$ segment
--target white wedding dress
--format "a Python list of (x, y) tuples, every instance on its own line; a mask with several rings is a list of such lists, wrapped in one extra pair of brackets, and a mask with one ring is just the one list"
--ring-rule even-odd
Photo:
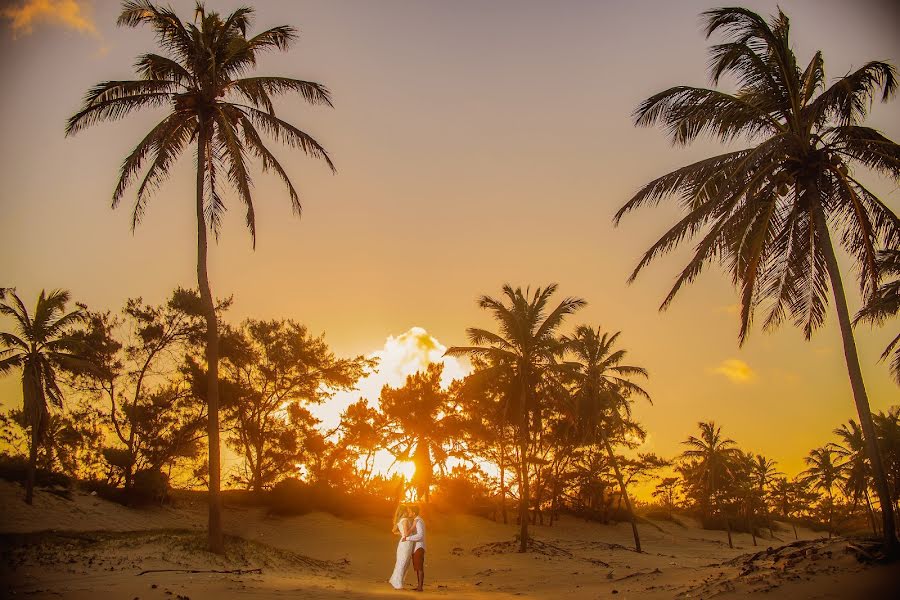
[[(413, 549), (415, 542), (409, 541), (399, 541), (397, 547), (395, 567), (392, 575), (388, 582), (396, 589), (403, 589), (404, 581), (407, 572), (411, 563)], [(400, 531), (406, 531), (409, 533), (410, 522), (408, 518), (403, 518), (398, 522), (397, 526)]]

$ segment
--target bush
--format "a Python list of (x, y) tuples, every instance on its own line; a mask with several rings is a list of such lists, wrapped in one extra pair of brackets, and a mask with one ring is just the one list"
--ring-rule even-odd
[[(23, 456), (14, 456), (5, 454), (0, 454), (0, 478), (8, 481), (20, 483), (24, 485), (27, 480), (28, 462), (27, 458)], [(67, 489), (71, 488), (72, 483), (69, 477), (61, 473), (53, 472), (38, 468), (35, 474), (35, 482), (36, 486), (47, 487), (59, 486)]]
[(363, 492), (350, 493), (334, 488), (323, 482), (307, 483), (295, 478), (288, 478), (274, 485), (267, 495), (266, 500), (270, 513), (280, 515), (301, 515), (316, 511), (326, 512), (339, 517), (382, 516), (390, 516), (393, 510), (393, 503)]
[(487, 517), (493, 516), (497, 509), (496, 502), (490, 498), (487, 488), (480, 480), (473, 477), (467, 472), (455, 468), (451, 474), (439, 480), (433, 496), (433, 505), (443, 512), (455, 512)]

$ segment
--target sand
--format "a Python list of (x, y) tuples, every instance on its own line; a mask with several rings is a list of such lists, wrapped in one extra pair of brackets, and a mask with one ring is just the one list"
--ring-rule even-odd
[[(272, 517), (259, 508), (226, 507), (227, 552), (224, 557), (204, 552), (205, 516), (203, 504), (182, 502), (176, 507), (129, 509), (77, 491), (67, 499), (39, 489), (32, 507), (24, 505), (20, 486), (0, 481), (0, 592), (4, 597), (151, 600), (220, 600), (227, 598), (371, 599), (408, 596), (414, 592), (393, 590), (386, 582), (393, 567), (396, 539), (390, 533), (390, 524), (376, 519), (344, 520), (322, 513), (293, 517)], [(661, 520), (640, 524), (644, 553), (633, 552), (629, 525), (600, 525), (565, 516), (552, 526), (535, 526), (533, 551), (520, 555), (512, 541), (516, 528), (475, 517), (427, 513), (428, 533), (426, 595), (450, 598), (568, 598), (572, 600), (604, 598), (746, 598), (764, 594), (769, 598), (891, 598), (900, 588), (900, 564), (871, 566), (858, 561), (842, 538), (823, 539), (820, 534), (801, 528), (798, 543), (787, 526), (772, 539), (760, 538), (755, 548), (748, 534), (734, 534), (735, 548), (729, 550), (724, 532), (705, 531), (687, 517), (680, 517), (681, 525)], [(231, 573), (192, 572), (188, 571), (236, 571)]]

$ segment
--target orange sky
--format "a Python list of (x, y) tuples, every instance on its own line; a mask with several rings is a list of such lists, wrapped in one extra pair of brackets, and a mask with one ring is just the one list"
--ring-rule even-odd
[[(671, 457), (699, 419), (715, 419), (744, 447), (768, 454), (793, 475), (810, 447), (829, 441), (831, 429), (854, 414), (834, 319), (808, 343), (790, 327), (769, 335), (754, 331), (744, 349), (737, 348), (736, 296), (724, 274), (712, 268), (662, 313), (656, 311), (688, 249), (660, 261), (631, 286), (624, 284), (639, 255), (679, 213), (668, 207), (638, 213), (614, 230), (611, 215), (647, 180), (719, 149), (713, 142), (674, 150), (657, 129), (634, 129), (629, 115), (642, 98), (674, 84), (705, 85), (706, 46), (697, 15), (716, 2), (564, 3), (516, 2), (358, 2), (257, 1), (259, 27), (287, 23), (300, 27), (302, 39), (290, 53), (263, 59), (258, 71), (321, 81), (334, 92), (335, 111), (282, 101), (279, 114), (320, 139), (337, 163), (338, 175), (288, 149), (273, 146), (303, 196), (304, 217), (296, 220), (277, 179), (258, 175), (255, 189), (258, 241), (255, 253), (233, 200), (210, 269), (214, 293), (236, 297), (229, 319), (291, 317), (321, 332), (340, 355), (383, 351), (387, 338), (420, 326), (444, 346), (464, 343), (467, 325), (492, 326), (474, 302), (481, 293), (497, 294), (501, 285), (560, 284), (560, 295), (580, 295), (590, 302), (575, 320), (619, 330), (632, 361), (649, 369), (654, 406), (638, 405), (637, 414), (651, 433), (646, 448)], [(135, 55), (155, 48), (149, 31), (115, 29), (118, 2), (31, 0), (28, 12), (5, 13), (0, 39), (0, 132), (0, 285), (12, 285), (29, 300), (43, 287), (63, 287), (94, 308), (114, 308), (133, 295), (158, 303), (177, 285), (196, 285), (192, 158), (186, 157), (150, 206), (144, 222), (132, 236), (127, 205), (114, 213), (108, 205), (120, 162), (161, 114), (150, 113), (64, 139), (63, 124), (89, 86), (104, 79), (129, 78)], [(880, 2), (822, 1), (779, 3), (792, 18), (795, 47), (803, 63), (819, 47), (825, 52), (827, 75), (839, 75), (871, 58), (900, 63), (899, 13)], [(858, 329), (857, 340), (873, 410), (883, 410), (900, 398), (878, 356), (896, 329), (896, 321), (885, 330)], [(900, 101), (874, 107), (869, 124), (900, 140)], [(867, 178), (888, 205), (900, 213), (897, 183)], [(21, 402), (17, 377), (0, 379), (0, 400), (6, 407)], [(774, 10), (775, 2), (744, 2), (764, 15)], [(242, 3), (209, 1), (224, 13)], [(186, 17), (192, 2), (171, 2)]]

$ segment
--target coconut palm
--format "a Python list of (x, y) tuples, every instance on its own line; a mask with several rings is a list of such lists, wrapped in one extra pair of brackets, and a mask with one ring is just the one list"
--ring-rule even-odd
[[(893, 248), (880, 251), (876, 260), (882, 277), (893, 275), (893, 279), (882, 283), (875, 289), (865, 305), (856, 316), (855, 322), (863, 320), (878, 324), (882, 323), (891, 317), (900, 313), (900, 249)], [(900, 385), (900, 333), (888, 345), (881, 356), (881, 360), (885, 360), (893, 353), (890, 363), (891, 372), (895, 381)]]
[[(615, 222), (636, 209), (676, 195), (687, 214), (646, 251), (630, 279), (656, 258), (674, 249), (682, 240), (700, 235), (695, 252), (662, 304), (664, 310), (684, 285), (694, 280), (708, 262), (725, 265), (741, 292), (739, 342), (746, 340), (756, 307), (763, 303), (769, 307), (763, 327), (769, 329), (791, 317), (808, 338), (825, 320), (829, 288), (833, 293), (855, 405), (865, 436), (879, 498), (887, 505), (887, 485), (877, 448), (873, 423), (860, 368), (832, 235), (838, 237), (858, 268), (861, 291), (868, 297), (878, 283), (877, 248), (896, 248), (900, 242), (900, 219), (858, 179), (852, 169), (859, 165), (896, 179), (900, 176), (900, 147), (875, 130), (861, 125), (873, 98), (879, 93), (884, 102), (896, 92), (896, 70), (888, 63), (873, 61), (825, 86), (823, 53), (817, 51), (802, 69), (790, 45), (789, 20), (781, 11), (769, 21), (744, 8), (721, 8), (705, 12), (707, 37), (721, 31), (727, 39), (711, 48), (710, 74), (714, 86), (722, 76), (734, 76), (739, 87), (735, 93), (687, 86), (672, 87), (645, 100), (635, 112), (636, 125), (663, 124), (675, 145), (687, 145), (704, 133), (727, 143), (746, 138), (751, 145), (688, 165), (648, 183), (616, 213)], [(892, 552), (896, 545), (891, 508), (883, 512), (886, 548)]]
[(112, 199), (113, 208), (118, 206), (127, 188), (137, 179), (145, 164), (149, 164), (138, 189), (132, 212), (132, 230), (141, 222), (149, 199), (169, 174), (179, 156), (190, 144), (196, 144), (196, 210), (198, 250), (197, 275), (207, 326), (209, 474), (209, 541), (211, 550), (223, 552), (220, 499), (217, 319), (207, 271), (207, 229), (217, 236), (225, 206), (222, 195), (223, 181), (232, 186), (246, 211), (246, 223), (255, 247), (256, 232), (249, 159), (258, 158), (264, 171), (273, 171), (284, 182), (295, 213), (301, 213), (300, 197), (282, 166), (265, 144), (260, 132), (320, 159), (335, 169), (323, 147), (311, 136), (276, 116), (272, 97), (287, 93), (297, 93), (308, 103), (332, 106), (328, 90), (317, 83), (282, 77), (248, 77), (244, 75), (255, 66), (258, 55), (271, 50), (287, 50), (298, 35), (291, 26), (278, 26), (248, 37), (254, 10), (245, 6), (226, 16), (207, 11), (203, 3), (197, 2), (194, 22), (183, 22), (171, 9), (158, 7), (147, 0), (125, 1), (117, 25), (128, 27), (151, 26), (165, 55), (150, 53), (137, 57), (137, 80), (102, 82), (87, 92), (81, 110), (69, 119), (65, 135), (71, 135), (100, 122), (119, 120), (142, 108), (168, 108), (168, 114), (151, 130), (124, 161)]
[[(728, 485), (733, 478), (735, 465), (741, 454), (733, 439), (722, 437), (721, 428), (711, 421), (697, 423), (700, 430), (700, 437), (691, 435), (682, 444), (688, 447), (679, 457), (685, 462), (681, 470), (687, 483), (699, 497), (701, 513), (705, 519), (713, 511), (722, 512), (722, 499)], [(725, 515), (729, 543), (732, 548), (731, 525), (729, 517)]]
[(586, 442), (600, 442), (607, 452), (629, 514), (636, 551), (641, 552), (641, 543), (632, 506), (617, 458), (610, 442), (611, 437), (625, 434), (629, 428), (633, 396), (641, 396), (650, 401), (650, 396), (643, 388), (631, 381), (632, 377), (647, 377), (646, 369), (622, 363), (628, 351), (614, 348), (620, 332), (609, 334), (585, 325), (580, 325), (572, 336), (563, 336), (562, 341), (574, 359), (566, 362), (572, 369), (574, 385), (573, 392), (575, 424)]
[(784, 519), (791, 522), (795, 538), (798, 539), (798, 535), (796, 524), (792, 517), (801, 505), (800, 498), (803, 493), (802, 485), (797, 481), (788, 480), (787, 478), (782, 476), (775, 479), (772, 483), (770, 495), (774, 506), (779, 515)]
[(753, 484), (756, 489), (756, 497), (761, 501), (768, 527), (770, 532), (770, 536), (774, 536), (770, 518), (768, 508), (765, 502), (771, 488), (772, 483), (775, 479), (783, 474), (776, 469), (776, 461), (765, 457), (758, 453), (753, 459), (750, 474)]
[(831, 538), (833, 530), (834, 489), (842, 483), (846, 477), (847, 463), (841, 462), (839, 456), (831, 446), (825, 446), (811, 450), (804, 460), (809, 467), (799, 474), (798, 478), (805, 485), (815, 491), (826, 491), (828, 498), (828, 533)]
[(511, 421), (518, 429), (521, 482), (519, 510), (520, 516), (520, 552), (526, 552), (528, 537), (529, 474), (530, 434), (540, 417), (539, 390), (541, 379), (560, 369), (558, 361), (564, 351), (564, 346), (555, 335), (566, 318), (587, 304), (582, 298), (566, 297), (550, 311), (550, 299), (557, 289), (556, 283), (535, 290), (514, 288), (507, 284), (502, 289), (508, 304), (486, 295), (479, 298), (479, 306), (490, 312), (499, 325), (499, 334), (480, 328), (467, 328), (467, 335), (472, 346), (452, 347), (445, 354), (452, 356), (482, 357), (488, 361), (489, 369), (509, 371), (511, 390), (509, 397)]
[(57, 377), (57, 371), (62, 368), (84, 365), (75, 352), (77, 340), (72, 334), (72, 327), (83, 320), (84, 314), (81, 308), (66, 313), (66, 305), (71, 297), (67, 290), (40, 291), (33, 315), (29, 313), (19, 296), (12, 289), (1, 289), (0, 294), (0, 315), (10, 316), (15, 324), (15, 333), (6, 331), (0, 332), (0, 375), (4, 375), (16, 368), (22, 369), (23, 421), (30, 430), (29, 445), (29, 458), (25, 500), (26, 504), (32, 504), (38, 448), (50, 423), (50, 406), (62, 408), (63, 396)]
[[(846, 476), (843, 487), (844, 494), (852, 500), (855, 506), (860, 498), (864, 498), (874, 535), (878, 533), (870, 498), (869, 491), (871, 480), (871, 471), (865, 453), (865, 444), (862, 430), (855, 420), (851, 420), (832, 431), (841, 439), (842, 443), (830, 445), (836, 454), (844, 460), (846, 465)], [(881, 451), (884, 455), (885, 449), (880, 446)]]

